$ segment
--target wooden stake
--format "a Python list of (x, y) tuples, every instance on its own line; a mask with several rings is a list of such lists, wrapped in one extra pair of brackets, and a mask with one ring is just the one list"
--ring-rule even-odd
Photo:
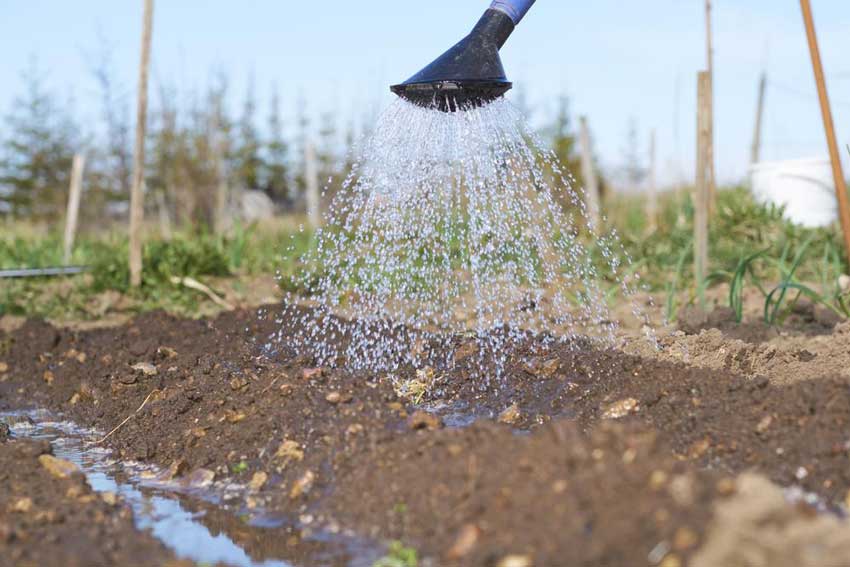
[(152, 29), (153, 7), (153, 0), (144, 0), (144, 11), (138, 89), (136, 137), (135, 142), (133, 172), (133, 181), (131, 191), (129, 245), (130, 286), (137, 287), (141, 284), (142, 264), (142, 237), (141, 233), (144, 214), (143, 191), (147, 105), (148, 75)]
[(589, 227), (594, 234), (598, 234), (601, 229), (601, 203), (598, 180), (593, 162), (591, 138), (586, 116), (580, 116), (580, 143), (582, 175), (584, 179), (585, 204), (587, 211)]
[(64, 236), (63, 261), (66, 266), (70, 263), (78, 223), (78, 219), (82, 188), (82, 181), (85, 164), (85, 155), (76, 153), (73, 159), (65, 226)]
[(647, 207), (646, 211), (649, 231), (652, 232), (658, 228), (658, 200), (656, 170), (656, 133), (653, 128), (650, 135), (650, 154), (649, 159), (650, 163), (648, 184)]
[(848, 200), (846, 183), (843, 173), (840, 155), (836, 138), (834, 124), (818, 43), (811, 6), (809, 0), (801, 0), (801, 6), (815, 75), (822, 114), (832, 166), (840, 220), (843, 232), (847, 257), (850, 262), (850, 204)]
[(706, 45), (707, 67), (709, 82), (706, 107), (708, 115), (706, 119), (707, 121), (707, 153), (709, 212), (713, 211), (717, 193), (716, 182), (715, 151), (714, 144), (714, 65), (712, 17), (712, 0), (705, 0), (706, 22)]
[(760, 79), (756, 114), (755, 127), (751, 152), (751, 164), (755, 164), (759, 162), (761, 157), (760, 152), (761, 148), (762, 128), (763, 116), (766, 92), (767, 76), (765, 72), (763, 72)]
[(306, 198), (307, 211), (309, 223), (312, 229), (315, 230), (319, 228), (321, 224), (320, 195), (316, 149), (312, 142), (308, 142), (305, 147), (305, 164)]
[(710, 168), (709, 159), (710, 125), (710, 91), (711, 85), (709, 73), (704, 71), (699, 73), (698, 78), (697, 140), (697, 165), (694, 201), (694, 265), (695, 281), (701, 306), (705, 308), (705, 299), (704, 288), (708, 265), (708, 225), (709, 193), (709, 172)]

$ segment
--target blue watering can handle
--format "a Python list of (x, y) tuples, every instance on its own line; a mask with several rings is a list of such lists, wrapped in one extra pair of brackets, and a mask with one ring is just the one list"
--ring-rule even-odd
[(511, 18), (515, 25), (517, 26), (535, 2), (535, 0), (494, 0), (490, 8), (504, 12)]

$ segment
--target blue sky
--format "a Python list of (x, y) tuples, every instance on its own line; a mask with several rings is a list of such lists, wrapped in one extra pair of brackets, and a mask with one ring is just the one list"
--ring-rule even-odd
[[(203, 88), (215, 68), (230, 75), (232, 91), (240, 98), (252, 76), (259, 99), (266, 99), (274, 83), (280, 88), (285, 116), (291, 116), (301, 95), (313, 114), (334, 109), (346, 120), (362, 120), (392, 99), (387, 85), (404, 80), (465, 34), (488, 4), (488, 0), (373, 0), (356, 2), (351, 0), (158, 0), (156, 7), (153, 52), (154, 86), (161, 81), (177, 84), (184, 92)], [(597, 0), (591, 1), (539, 0), (502, 52), (509, 77), (524, 90), (536, 122), (552, 113), (557, 95), (569, 95), (574, 113), (588, 116), (603, 165), (614, 169), (621, 161), (629, 121), (636, 118), (644, 148), (651, 128), (657, 129), (659, 156), (665, 181), (692, 174), (694, 160), (696, 72), (705, 65), (703, 0)], [(753, 127), (757, 80), (762, 67), (768, 69), (769, 79), (764, 135), (764, 158), (777, 159), (826, 155), (826, 150), (798, 0), (715, 0), (717, 170), (722, 180), (740, 179), (746, 172)], [(0, 110), (4, 115), (21, 86), (19, 75), (34, 55), (52, 88), (73, 97), (79, 115), (94, 120), (98, 94), (91, 78), (91, 60), (105, 37), (122, 81), (130, 90), (135, 84), (141, 13), (141, 0), (0, 0)], [(845, 0), (812, 0), (841, 144), (850, 143), (850, 3)]]

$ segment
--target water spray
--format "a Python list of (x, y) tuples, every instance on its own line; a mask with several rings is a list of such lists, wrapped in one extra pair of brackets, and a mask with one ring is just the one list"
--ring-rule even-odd
[(403, 83), (391, 87), (392, 92), (404, 99), (420, 106), (451, 112), (471, 107), (483, 106), (504, 95), (513, 86), (506, 76), (499, 51), (536, 0), (494, 0), (469, 35), (463, 39), (430, 64)]

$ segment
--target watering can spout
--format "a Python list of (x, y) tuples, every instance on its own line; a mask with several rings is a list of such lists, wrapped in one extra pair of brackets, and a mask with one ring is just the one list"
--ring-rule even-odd
[(405, 82), (391, 87), (395, 94), (415, 104), (448, 112), (487, 104), (505, 94), (513, 86), (506, 76), (500, 57), (499, 51), (536, 0), (494, 0), (473, 29), (466, 37), (434, 61)]

